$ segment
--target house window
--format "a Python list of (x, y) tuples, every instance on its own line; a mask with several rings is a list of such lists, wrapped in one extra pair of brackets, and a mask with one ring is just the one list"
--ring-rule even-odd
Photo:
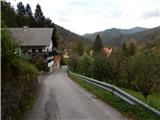
[(52, 60), (50, 59), (46, 62), (50, 63)]
[(36, 48), (36, 52), (39, 52), (38, 48), (37, 50)]
[(39, 52), (42, 52), (42, 49), (39, 49)]
[(35, 49), (32, 49), (32, 52), (35, 53)]
[(28, 52), (31, 53), (32, 51), (32, 49), (29, 49)]

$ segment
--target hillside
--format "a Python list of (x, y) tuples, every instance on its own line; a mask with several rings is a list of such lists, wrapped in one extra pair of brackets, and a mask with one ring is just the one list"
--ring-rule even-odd
[(129, 29), (118, 29), (114, 28), (105, 30), (105, 31), (93, 33), (94, 34), (86, 34), (83, 36), (93, 41), (98, 33), (99, 34), (100, 34), (102, 40), (104, 44), (108, 44), (114, 46), (121, 46), (126, 40), (133, 39), (138, 42), (147, 42), (152, 41), (159, 33), (160, 35), (160, 27), (158, 27), (150, 29), (143, 28), (137, 27)]
[(61, 40), (63, 45), (64, 44), (67, 45), (65, 44), (69, 45), (71, 43), (76, 41), (77, 40), (81, 40), (88, 45), (90, 45), (88, 44), (92, 42), (92, 41), (84, 37), (70, 31), (58, 25), (56, 25), (56, 27), (58, 31), (60, 36), (60, 40)]
[(101, 34), (100, 35), (103, 41), (106, 41), (114, 39), (122, 35), (126, 34), (130, 34), (143, 31), (144, 30), (146, 30), (146, 28), (134, 27), (136, 28), (126, 29), (116, 29), (118, 28), (107, 29), (103, 31), (99, 32), (97, 32), (89, 34), (86, 34), (83, 36), (89, 39), (94, 40), (97, 34)]

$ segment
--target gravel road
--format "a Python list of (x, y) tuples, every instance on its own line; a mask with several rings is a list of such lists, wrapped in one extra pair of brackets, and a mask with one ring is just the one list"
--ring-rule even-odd
[(31, 111), (29, 111), (27, 115), (26, 120), (127, 120), (126, 118), (121, 115), (118, 111), (112, 108), (108, 105), (104, 103), (93, 95), (84, 89), (68, 78), (65, 68), (61, 70), (57, 71), (52, 74), (48, 75), (41, 83), (41, 87), (39, 95)]

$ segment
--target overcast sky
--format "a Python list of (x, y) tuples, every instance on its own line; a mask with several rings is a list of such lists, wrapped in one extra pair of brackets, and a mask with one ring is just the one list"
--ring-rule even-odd
[(125, 29), (139, 26), (140, 27), (152, 28), (153, 27), (160, 26), (160, 0), (6, 0), (10, 2), (11, 2), (12, 5), (16, 7), (16, 4), (21, 1), (22, 1), (25, 6), (28, 2), (30, 4), (32, 8), (32, 13), (33, 11), (34, 13), (36, 4), (39, 3), (45, 16), (50, 18), (54, 21), (53, 22), (71, 31), (79, 34), (82, 35), (86, 33), (90, 33), (98, 31), (100, 31), (111, 28), (121, 28)]

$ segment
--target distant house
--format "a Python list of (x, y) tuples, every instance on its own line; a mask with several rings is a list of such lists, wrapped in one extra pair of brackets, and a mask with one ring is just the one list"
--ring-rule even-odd
[(69, 50), (65, 49), (64, 48), (63, 57), (64, 59), (68, 59), (69, 57)]
[[(19, 41), (21, 46), (21, 50), (24, 55), (30, 55), (38, 53), (42, 53), (47, 61), (48, 61), (48, 66), (50, 69), (51, 72), (54, 65), (54, 67), (59, 67), (59, 62), (61, 58), (62, 57), (60, 57), (62, 53), (56, 51), (58, 51), (57, 49), (53, 49), (53, 43), (51, 38), (53, 30), (53, 28), (29, 28), (25, 27), (23, 28), (9, 28), (9, 29), (14, 37)], [(57, 59), (58, 58), (60, 59)]]
[(94, 52), (94, 50), (90, 50), (90, 55), (93, 56)]
[(108, 56), (112, 53), (112, 48), (103, 48), (102, 51), (102, 53)]

